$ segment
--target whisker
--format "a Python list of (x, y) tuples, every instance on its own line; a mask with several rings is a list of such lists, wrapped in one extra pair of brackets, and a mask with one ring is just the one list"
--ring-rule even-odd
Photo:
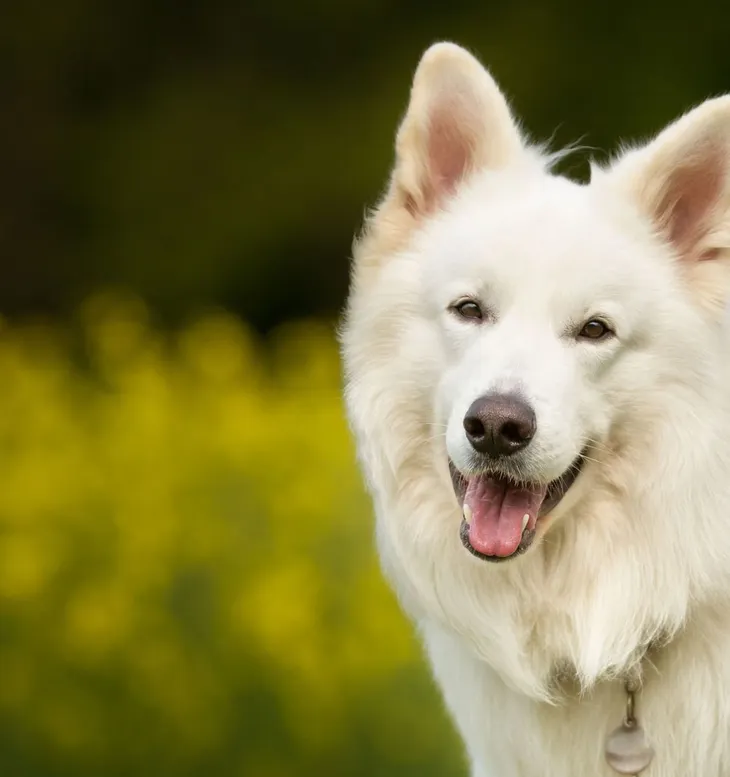
[(581, 458), (582, 460), (598, 464), (603, 463), (599, 459), (589, 456), (586, 454), (581, 454)]

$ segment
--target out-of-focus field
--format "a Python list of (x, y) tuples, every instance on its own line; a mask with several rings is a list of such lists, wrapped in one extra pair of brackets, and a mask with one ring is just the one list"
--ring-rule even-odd
[(269, 777), (308, 775), (461, 775), (459, 749), (420, 659), (419, 647), (380, 574), (373, 548), (370, 508), (357, 472), (340, 400), (340, 366), (331, 327), (315, 323), (291, 325), (260, 344), (237, 319), (216, 312), (198, 319), (174, 337), (159, 335), (138, 300), (104, 294), (89, 302), (66, 332), (37, 325), (0, 329), (0, 773), (9, 777), (148, 775), (258, 775)]

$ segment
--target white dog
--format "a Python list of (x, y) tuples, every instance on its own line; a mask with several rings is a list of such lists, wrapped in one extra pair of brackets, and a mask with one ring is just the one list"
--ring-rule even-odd
[(725, 777), (730, 774), (730, 376), (724, 307), (730, 286), (730, 96), (709, 100), (668, 127), (651, 144), (623, 153), (609, 168), (593, 170), (590, 185), (579, 185), (549, 172), (555, 157), (525, 142), (495, 81), (469, 53), (450, 43), (429, 48), (415, 73), (409, 108), (397, 136), (395, 166), (388, 189), (355, 247), (351, 292), (342, 335), (348, 412), (376, 508), (378, 542), (384, 568), (424, 640), (432, 669), (466, 746), (474, 777), (594, 777), (615, 774), (604, 753), (610, 732), (627, 719), (608, 743), (613, 768), (650, 777)]

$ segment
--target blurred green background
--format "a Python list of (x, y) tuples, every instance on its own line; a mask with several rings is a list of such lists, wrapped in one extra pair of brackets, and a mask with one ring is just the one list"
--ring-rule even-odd
[[(340, 401), (340, 374), (333, 329), (346, 292), (350, 239), (386, 180), (396, 124), (404, 110), (411, 74), (424, 47), (440, 38), (465, 43), (489, 64), (533, 135), (591, 146), (600, 158), (622, 139), (646, 137), (695, 102), (730, 89), (729, 3), (682, 3), (476, 2), (236, 0), (61, 0), (6, 3), (0, 17), (0, 774), (9, 777), (193, 776), (365, 777), (466, 775), (462, 753), (422, 662), (417, 643), (380, 575), (373, 549), (370, 509), (357, 473)], [(572, 157), (564, 171), (583, 178), (586, 159)]]

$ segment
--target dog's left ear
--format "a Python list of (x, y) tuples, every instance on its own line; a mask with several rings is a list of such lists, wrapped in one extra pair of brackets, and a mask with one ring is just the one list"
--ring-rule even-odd
[(645, 147), (628, 152), (608, 173), (609, 180), (620, 187), (653, 223), (657, 231), (671, 246), (678, 257), (691, 269), (703, 286), (712, 276), (719, 281), (715, 268), (699, 266), (719, 263), (710, 261), (720, 258), (730, 259), (730, 95), (706, 101), (669, 126)]

